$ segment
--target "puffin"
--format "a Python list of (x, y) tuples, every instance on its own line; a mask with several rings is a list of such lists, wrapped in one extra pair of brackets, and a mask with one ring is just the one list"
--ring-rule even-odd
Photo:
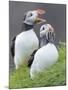
[(45, 10), (41, 9), (36, 9), (38, 10), (32, 10), (25, 13), (23, 21), (24, 29), (22, 32), (15, 37), (13, 38), (12, 43), (11, 49), (11, 53), (14, 59), (15, 68), (18, 69), (21, 65), (25, 65), (26, 63), (26, 66), (28, 61), (30, 57), (30, 56), (34, 51), (38, 49), (39, 45), (39, 41), (37, 36), (34, 30), (34, 26), (37, 24), (39, 24), (44, 22), (47, 21), (43, 19), (38, 16), (41, 15), (45, 13)]
[[(49, 42), (49, 39), (51, 43), (51, 40), (52, 40), (52, 43), (55, 40), (55, 33), (54, 33), (54, 30), (53, 27), (50, 24), (48, 24), (50, 26), (46, 27), (46, 32), (45, 31), (42, 31), (44, 29), (45, 25), (42, 26), (40, 30), (39, 48), (32, 53), (30, 59), (28, 60), (28, 66), (30, 68), (33, 62), (34, 59), (34, 56), (38, 49), (45, 45)], [(52, 34), (52, 37), (50, 35)], [(51, 30), (51, 32), (49, 32)], [(50, 27), (50, 29), (49, 28)], [(48, 34), (48, 35), (47, 34)], [(51, 38), (50, 38), (51, 37)], [(51, 40), (50, 39), (51, 39)], [(52, 39), (53, 39), (53, 40)]]
[(55, 45), (54, 46), (55, 34), (54, 29), (51, 24), (45, 24), (41, 26), (40, 31), (40, 47), (36, 52), (34, 56), (34, 59), (30, 68), (30, 78), (33, 79), (37, 76), (37, 74), (41, 73), (42, 71), (47, 69), (51, 67), (53, 65), (58, 61), (58, 57), (59, 57), (58, 51)]

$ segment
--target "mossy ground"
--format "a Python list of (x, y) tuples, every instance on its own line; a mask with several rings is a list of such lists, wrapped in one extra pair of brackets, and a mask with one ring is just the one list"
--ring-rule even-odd
[(37, 76), (34, 80), (31, 80), (29, 76), (29, 70), (26, 66), (22, 67), (21, 67), (17, 70), (13, 71), (15, 72), (10, 72), (9, 81), (9, 88), (26, 88), (39, 87), (54, 86), (59, 86), (66, 85), (66, 63), (65, 65), (66, 59), (66, 51), (64, 50), (66, 50), (64, 45), (62, 45), (58, 48), (59, 54), (59, 59), (57, 63), (45, 71), (44, 71)]

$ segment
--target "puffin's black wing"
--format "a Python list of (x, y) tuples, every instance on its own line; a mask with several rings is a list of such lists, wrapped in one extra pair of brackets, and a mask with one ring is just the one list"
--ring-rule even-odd
[(15, 52), (15, 41), (16, 37), (15, 36), (12, 40), (11, 50), (10, 48), (12, 56), (14, 57), (15, 53), (14, 50)]
[(32, 54), (29, 60), (28, 61), (28, 67), (30, 68), (33, 62), (34, 58), (34, 56), (37, 50), (35, 50)]

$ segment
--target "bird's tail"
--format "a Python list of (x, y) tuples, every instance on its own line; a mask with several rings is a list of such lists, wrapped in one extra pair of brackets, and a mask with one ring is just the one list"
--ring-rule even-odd
[(34, 56), (37, 50), (34, 50), (34, 51), (31, 55), (30, 59), (28, 61), (28, 67), (30, 68), (33, 62), (34, 58)]
[(10, 48), (12, 56), (14, 57), (15, 53), (14, 50), (15, 52), (15, 45), (16, 35), (12, 40), (11, 50)]

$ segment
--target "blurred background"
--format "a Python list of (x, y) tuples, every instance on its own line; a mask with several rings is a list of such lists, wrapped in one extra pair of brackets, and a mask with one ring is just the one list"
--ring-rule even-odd
[[(47, 23), (49, 23), (53, 26), (55, 30), (56, 36), (55, 44), (57, 44), (59, 41), (66, 42), (66, 20), (65, 22), (66, 18), (66, 5), (62, 4), (54, 4), (40, 3), (25, 2), (12, 1), (9, 1), (9, 49), (10, 47), (12, 42), (13, 37), (17, 35), (18, 34), (23, 31), (23, 24), (22, 26), (23, 22), (24, 13), (28, 11), (36, 9), (41, 8), (45, 10), (46, 10), (46, 14), (41, 17), (47, 20)], [(14, 61), (12, 55), (11, 57), (10, 49), (9, 50), (9, 71), (12, 71), (14, 68)], [(39, 29), (42, 24), (38, 25), (35, 26), (35, 31), (39, 39)]]

